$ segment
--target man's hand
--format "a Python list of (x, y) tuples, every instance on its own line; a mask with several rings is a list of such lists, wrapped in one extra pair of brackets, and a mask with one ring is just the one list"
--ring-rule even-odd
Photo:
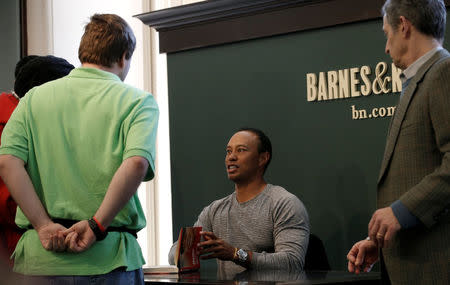
[(378, 210), (374, 213), (369, 223), (368, 230), (369, 236), (371, 240), (376, 241), (377, 245), (381, 248), (388, 247), (392, 239), (395, 235), (401, 228), (401, 227), (391, 208), (387, 207)]
[(371, 240), (361, 240), (353, 245), (347, 256), (348, 262), (348, 271), (352, 273), (358, 274), (361, 272), (369, 272), (374, 264), (378, 261), (379, 256), (377, 244)]
[(51, 222), (36, 229), (37, 232), (42, 245), (46, 250), (51, 251), (60, 252), (66, 250), (65, 240), (65, 236), (63, 232), (68, 229), (61, 225), (56, 223)]
[(215, 236), (215, 234), (211, 232), (203, 232), (203, 231), (199, 233), (204, 237), (205, 241), (199, 243), (199, 247), (200, 251), (201, 259), (208, 259), (217, 258), (221, 260), (228, 260), (232, 261), (234, 257), (235, 247), (234, 247), (227, 243), (223, 240)]
[(77, 253), (82, 252), (90, 248), (92, 244), (96, 241), (95, 235), (89, 225), (87, 220), (83, 220), (75, 224), (70, 228), (65, 231), (64, 234), (66, 236), (65, 241), (66, 246), (68, 251)]

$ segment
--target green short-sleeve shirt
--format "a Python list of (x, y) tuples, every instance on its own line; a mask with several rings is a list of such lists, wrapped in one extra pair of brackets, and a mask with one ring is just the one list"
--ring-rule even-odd
[[(124, 160), (132, 156), (140, 156), (146, 158), (150, 165), (145, 180), (153, 179), (156, 134), (159, 113), (157, 104), (151, 94), (125, 84), (114, 74), (94, 68), (76, 68), (67, 76), (32, 89), (20, 102), (5, 128), (1, 140), (0, 154), (11, 154), (23, 160), (36, 192), (51, 218), (60, 218), (76, 220), (88, 219), (94, 215), (103, 199), (114, 174)], [(25, 274), (36, 275), (82, 275), (103, 274), (123, 265), (129, 270), (134, 270), (140, 267), (144, 262), (139, 245), (134, 237), (128, 233), (111, 232), (105, 240), (94, 243), (90, 249), (82, 253), (56, 253), (43, 249), (35, 230), (28, 230), (21, 238), (15, 250), (15, 271)], [(130, 229), (141, 230), (146, 224), (145, 217), (136, 193), (114, 219), (111, 226), (125, 226)], [(25, 228), (31, 224), (19, 208), (16, 217), (17, 226)]]

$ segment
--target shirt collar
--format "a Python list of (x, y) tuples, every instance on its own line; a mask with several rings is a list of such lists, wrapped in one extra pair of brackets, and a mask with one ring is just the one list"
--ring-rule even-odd
[(432, 49), (425, 54), (419, 58), (414, 62), (400, 74), (400, 78), (402, 82), (403, 83), (415, 76), (418, 71), (422, 65), (426, 62), (438, 51), (442, 49), (444, 49), (440, 46), (437, 47)]
[(117, 81), (121, 81), (119, 77), (117, 75), (110, 72), (95, 68), (87, 67), (81, 67), (73, 69), (68, 76), (71, 77), (95, 78), (100, 79), (113, 80)]

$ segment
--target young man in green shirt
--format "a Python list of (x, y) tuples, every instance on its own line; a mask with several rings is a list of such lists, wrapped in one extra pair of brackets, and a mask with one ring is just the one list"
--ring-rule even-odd
[(19, 206), (16, 217), (16, 224), (26, 230), (14, 253), (15, 263), (14, 271), (23, 274), (28, 282), (34, 278), (62, 282), (71, 279), (87, 282), (104, 279), (117, 283), (123, 282), (143, 283), (142, 266), (144, 262), (140, 247), (135, 238), (136, 232), (145, 227), (145, 217), (138, 199), (136, 191), (141, 181), (153, 179), (154, 174), (155, 142), (159, 111), (153, 95), (122, 83), (128, 72), (135, 45), (135, 37), (127, 23), (117, 15), (107, 14), (95, 14), (86, 26), (79, 48), (79, 58), (83, 66), (75, 69), (67, 76), (32, 89), (21, 101), (4, 130), (0, 152), (0, 174)]

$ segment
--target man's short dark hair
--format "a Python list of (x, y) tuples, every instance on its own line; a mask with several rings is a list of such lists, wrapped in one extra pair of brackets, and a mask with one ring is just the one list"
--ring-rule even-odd
[(80, 43), (78, 54), (79, 59), (81, 63), (90, 63), (110, 67), (115, 63), (119, 62), (124, 54), (126, 59), (130, 59), (134, 51), (136, 43), (136, 40), (133, 32), (125, 20), (114, 14), (95, 14), (90, 18), (90, 22), (85, 26), (85, 30)]
[(272, 145), (270, 140), (266, 135), (264, 132), (259, 129), (248, 127), (242, 127), (244, 128), (240, 128), (237, 132), (244, 131), (250, 132), (254, 134), (258, 137), (259, 141), (258, 146), (258, 151), (259, 153), (268, 152), (269, 154), (269, 158), (266, 164), (264, 170), (264, 174), (266, 170), (271, 161), (272, 157)]
[(396, 30), (400, 22), (400, 16), (403, 16), (410, 21), (415, 28), (424, 34), (432, 37), (442, 42), (444, 38), (446, 23), (446, 9), (443, 0), (387, 0), (382, 7), (382, 15), (387, 17), (388, 23)]
[(62, 58), (49, 55), (47, 56), (36, 56), (26, 62), (19, 70), (14, 83), (14, 91), (20, 99), (31, 89), (31, 88), (62, 77), (70, 73), (74, 66)]

